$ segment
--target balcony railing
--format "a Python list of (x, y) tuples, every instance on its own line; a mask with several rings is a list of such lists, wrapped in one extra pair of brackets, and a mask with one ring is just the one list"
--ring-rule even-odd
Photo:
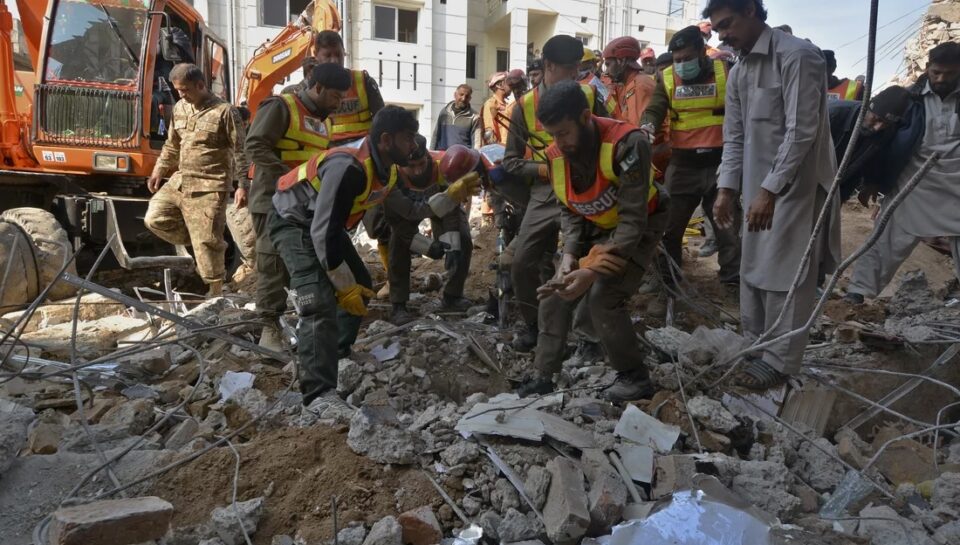
[(136, 133), (140, 96), (137, 92), (55, 84), (37, 84), (36, 119), (36, 138), (39, 143), (114, 148), (134, 148), (137, 144)]

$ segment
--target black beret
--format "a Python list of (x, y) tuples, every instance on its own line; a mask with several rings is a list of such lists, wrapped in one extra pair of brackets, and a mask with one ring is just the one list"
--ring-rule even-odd
[(671, 52), (686, 48), (691, 46), (695, 49), (700, 49), (704, 47), (705, 43), (701, 32), (698, 26), (692, 25), (682, 29), (674, 34), (670, 41), (668, 48)]
[(542, 54), (544, 60), (552, 62), (556, 64), (567, 65), (579, 64), (584, 52), (583, 42), (575, 37), (564, 35), (558, 35), (552, 37), (544, 44)]
[(911, 97), (909, 91), (902, 87), (898, 86), (892, 86), (885, 89), (873, 97), (867, 109), (888, 122), (897, 123), (902, 120), (910, 104)]
[(350, 71), (343, 67), (338, 63), (322, 63), (315, 66), (311, 71), (308, 80), (309, 87), (315, 87), (319, 85), (323, 87), (343, 91), (349, 90), (353, 82)]

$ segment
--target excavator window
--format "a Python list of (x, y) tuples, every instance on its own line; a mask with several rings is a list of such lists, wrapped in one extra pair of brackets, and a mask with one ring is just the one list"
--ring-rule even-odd
[(208, 37), (207, 37), (204, 44), (205, 50), (204, 54), (206, 61), (205, 71), (208, 75), (208, 84), (210, 89), (213, 94), (228, 102), (231, 100), (230, 93), (230, 84), (229, 80), (227, 54), (223, 47)]

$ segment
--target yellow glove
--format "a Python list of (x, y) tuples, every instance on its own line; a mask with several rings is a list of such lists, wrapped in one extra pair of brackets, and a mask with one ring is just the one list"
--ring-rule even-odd
[(461, 202), (468, 197), (478, 194), (481, 182), (480, 176), (475, 170), (460, 178), (449, 186), (445, 193), (451, 199), (456, 202)]
[(358, 284), (355, 284), (345, 290), (341, 291), (337, 291), (337, 301), (339, 306), (348, 313), (357, 316), (364, 316), (368, 313), (365, 300), (373, 298), (376, 294), (370, 289)]

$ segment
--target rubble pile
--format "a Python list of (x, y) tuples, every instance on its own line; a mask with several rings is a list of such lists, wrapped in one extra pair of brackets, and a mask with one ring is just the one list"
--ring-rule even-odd
[(898, 84), (907, 85), (916, 81), (918, 77), (924, 73), (928, 59), (928, 51), (940, 43), (960, 40), (960, 3), (955, 0), (933, 0), (929, 8), (920, 21), (920, 28), (915, 37), (909, 40), (905, 47), (904, 62), (906, 66), (905, 71)]
[[(302, 409), (289, 361), (272, 361), (256, 352), (244, 297), (218, 298), (179, 312), (191, 322), (173, 324), (102, 296), (82, 297), (76, 336), (72, 336), (72, 304), (52, 304), (30, 319), (7, 363), (20, 371), (0, 384), (0, 480), (20, 483), (34, 463), (76, 461), (58, 475), (64, 488), (21, 508), (15, 536), (28, 536), (42, 518), (51, 543), (79, 543), (96, 528), (175, 545), (288, 544), (339, 543), (355, 545), (427, 545), (433, 543), (587, 543), (606, 535), (619, 544), (665, 529), (695, 501), (704, 501), (703, 520), (726, 520), (732, 531), (808, 536), (811, 543), (907, 543), (953, 543), (960, 532), (960, 442), (955, 441), (954, 412), (941, 411), (937, 433), (921, 432), (926, 416), (912, 423), (886, 414), (871, 420), (875, 426), (841, 427), (828, 406), (809, 410), (824, 398), (810, 383), (843, 383), (841, 374), (814, 367), (790, 393), (745, 394), (714, 385), (728, 368), (720, 366), (748, 344), (729, 329), (660, 327), (645, 330), (646, 363), (659, 390), (652, 399), (620, 407), (603, 400), (603, 390), (616, 376), (600, 359), (573, 352), (563, 364), (556, 394), (520, 399), (512, 390), (530, 376), (531, 356), (512, 352), (508, 338), (479, 315), (458, 320), (429, 315), (400, 327), (381, 321), (369, 322), (350, 356), (339, 361), (337, 392), (344, 401), (322, 398)], [(909, 276), (890, 303), (886, 322), (863, 329), (864, 333), (811, 351), (807, 359), (854, 367), (876, 357), (867, 329), (904, 342), (923, 342), (945, 334), (945, 326), (931, 327), (931, 338), (909, 333), (930, 324), (960, 323), (960, 311), (937, 301), (922, 276)], [(136, 502), (111, 503), (112, 490), (130, 482)], [(816, 343), (839, 337), (839, 326), (829, 323), (818, 328)], [(105, 458), (121, 458), (112, 474), (96, 470)], [(197, 333), (198, 327), (217, 328), (231, 337), (213, 338)], [(85, 501), (59, 504), (85, 475), (74, 496)], [(0, 506), (11, 505), (15, 494), (4, 486)], [(19, 314), (3, 316), (6, 329), (18, 322)], [(71, 353), (82, 366), (72, 378)]]

